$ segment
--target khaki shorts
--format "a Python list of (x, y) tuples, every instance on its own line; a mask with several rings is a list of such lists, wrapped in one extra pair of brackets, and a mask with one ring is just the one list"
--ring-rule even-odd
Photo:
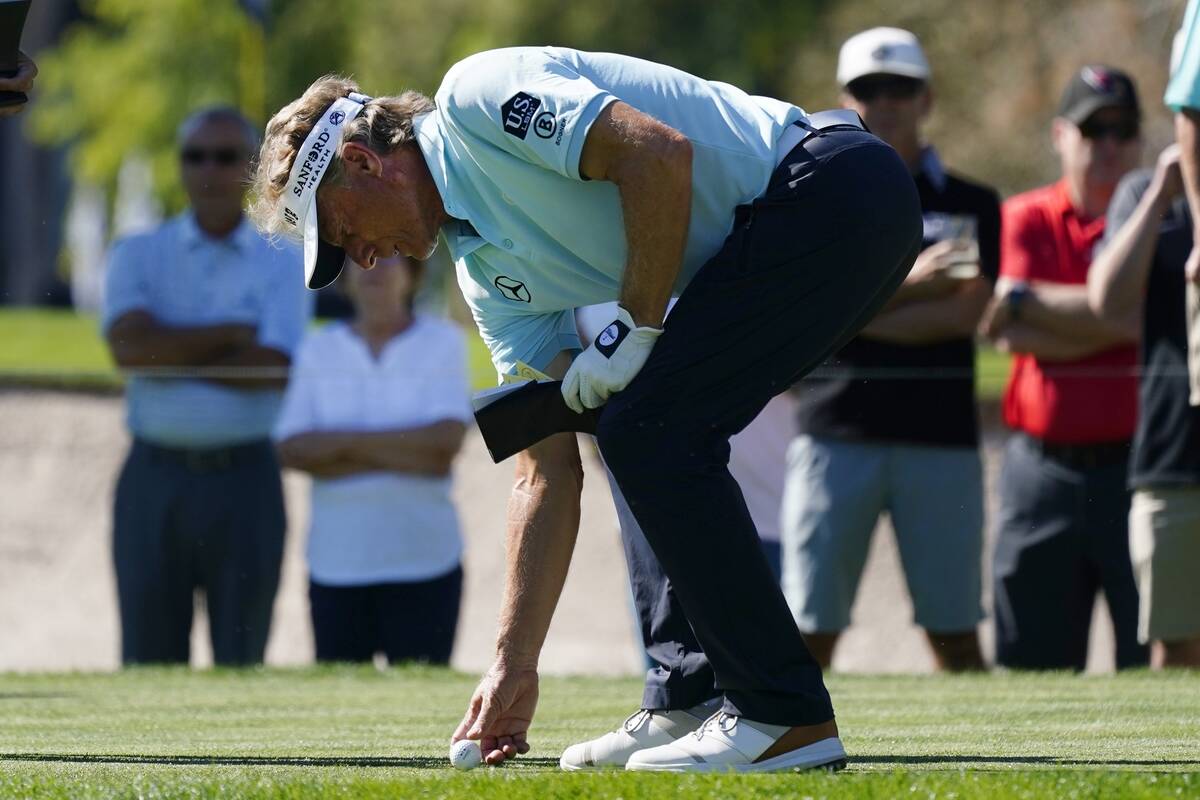
[(1200, 488), (1139, 490), (1134, 493), (1129, 518), (1130, 551), (1133, 569), (1139, 592), (1139, 638), (1143, 643), (1153, 640), (1176, 642), (1200, 637), (1200, 554)]

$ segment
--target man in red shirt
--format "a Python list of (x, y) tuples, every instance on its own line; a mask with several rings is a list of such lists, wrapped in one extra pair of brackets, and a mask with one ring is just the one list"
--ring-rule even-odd
[(1005, 423), (1016, 432), (1007, 445), (999, 489), (998, 538), (993, 562), (997, 663), (1014, 668), (1085, 668), (1091, 617), (1097, 591), (1104, 591), (1115, 626), (1118, 668), (1146, 664), (1148, 651), (1137, 642), (1137, 593), (1131, 569), (1127, 535), (1129, 500), (1126, 482), (1129, 448), (1137, 413), (1135, 326), (1100, 319), (1088, 306), (1086, 285), (1093, 249), (1104, 233), (1104, 214), (1119, 179), (1138, 164), (1141, 152), (1140, 111), (1134, 86), (1128, 75), (1107, 66), (1085, 66), (1074, 76), (1063, 94), (1051, 134), (1062, 164), (1062, 178), (1054, 184), (1012, 197), (1003, 206), (1001, 270), (995, 296), (982, 322), (982, 331), (1015, 358), (1003, 402)]

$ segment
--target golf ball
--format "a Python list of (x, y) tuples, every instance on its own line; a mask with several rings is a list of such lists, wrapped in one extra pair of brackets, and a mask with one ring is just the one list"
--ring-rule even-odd
[(478, 742), (471, 740), (460, 740), (451, 745), (449, 756), (451, 764), (456, 768), (462, 770), (469, 770), (478, 766), (482, 760), (481, 750)]

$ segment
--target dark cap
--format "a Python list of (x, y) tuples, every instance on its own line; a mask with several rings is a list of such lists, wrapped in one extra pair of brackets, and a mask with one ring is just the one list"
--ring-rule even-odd
[(1088, 65), (1081, 68), (1073, 77), (1062, 94), (1057, 115), (1079, 125), (1095, 112), (1103, 108), (1119, 108), (1136, 118), (1140, 118), (1140, 108), (1135, 87), (1131, 78), (1121, 70), (1102, 65)]

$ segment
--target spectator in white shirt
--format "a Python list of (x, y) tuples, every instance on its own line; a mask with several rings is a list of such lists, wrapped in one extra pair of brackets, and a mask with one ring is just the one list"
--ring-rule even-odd
[(353, 320), (331, 324), (306, 338), (299, 352), (275, 435), (283, 465), (310, 473), (313, 479), (308, 547), (311, 610), (318, 661), (365, 661), (382, 652), (391, 663), (406, 660), (448, 663), (462, 594), (461, 540), (457, 515), (451, 500), (451, 464), (461, 445), (470, 412), (464, 336), (452, 322), (413, 313), (412, 304), (422, 265), (408, 258), (381, 259), (372, 271), (348, 270), (343, 277), (356, 312)]

